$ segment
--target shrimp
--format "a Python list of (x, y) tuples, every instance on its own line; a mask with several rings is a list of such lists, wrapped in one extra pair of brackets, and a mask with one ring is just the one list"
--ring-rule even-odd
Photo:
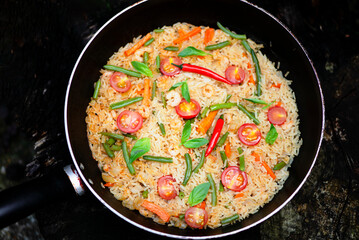
[(206, 84), (202, 90), (203, 95), (206, 97), (212, 97), (214, 93), (214, 89), (213, 86), (212, 86), (208, 84), (207, 85)]
[(174, 107), (178, 105), (181, 101), (181, 97), (179, 93), (174, 91), (171, 91), (166, 94), (167, 104), (172, 107)]

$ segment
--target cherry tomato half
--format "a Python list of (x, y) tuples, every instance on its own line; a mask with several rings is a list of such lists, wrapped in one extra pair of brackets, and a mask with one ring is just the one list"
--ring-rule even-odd
[(182, 99), (180, 103), (175, 107), (177, 114), (181, 117), (185, 119), (190, 119), (195, 117), (199, 114), (200, 110), (200, 106), (198, 102), (192, 98), (189, 104), (185, 99)]
[(287, 112), (286, 111), (283, 107), (278, 106), (274, 106), (269, 109), (267, 114), (269, 122), (273, 124), (279, 125), (283, 124), (286, 120), (287, 116)]
[(168, 76), (172, 76), (177, 74), (180, 72), (180, 68), (179, 68), (171, 64), (173, 63), (179, 65), (183, 64), (182, 63), (181, 59), (180, 59), (176, 57), (170, 57), (162, 59), (160, 65), (160, 69), (161, 73)]
[(174, 184), (177, 181), (170, 175), (165, 175), (160, 178), (157, 183), (157, 187), (158, 193), (163, 199), (168, 200), (175, 198), (177, 196), (177, 192), (176, 188)]
[(126, 110), (122, 112), (121, 112), (117, 119), (117, 125), (119, 129), (123, 132), (127, 133), (131, 133), (135, 132), (140, 129), (143, 123), (143, 119), (141, 115), (139, 113), (127, 110)]
[(241, 142), (246, 145), (251, 146), (255, 145), (259, 143), (261, 139), (261, 133), (257, 126), (255, 124), (249, 123), (248, 123), (241, 125), (238, 131), (238, 135)]
[(230, 66), (226, 69), (225, 73), (226, 79), (234, 84), (240, 84), (244, 81), (246, 73), (245, 70), (239, 67), (235, 66)]
[(110, 84), (112, 88), (118, 92), (125, 92), (129, 90), (131, 86), (131, 82), (128, 77), (128, 76), (123, 73), (119, 72), (114, 72), (116, 73), (113, 73), (110, 79)]
[(247, 185), (248, 181), (247, 174), (239, 169), (239, 167), (235, 166), (230, 166), (224, 170), (221, 176), (221, 181), (223, 185), (224, 186), (229, 189), (236, 192), (242, 191)]
[(197, 228), (201, 229), (206, 225), (208, 220), (208, 216), (207, 211), (201, 208), (195, 207), (191, 207), (186, 211), (185, 216), (185, 220), (188, 225), (193, 228)]

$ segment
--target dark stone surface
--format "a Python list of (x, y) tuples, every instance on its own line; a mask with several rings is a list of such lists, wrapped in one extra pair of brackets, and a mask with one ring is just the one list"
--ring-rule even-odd
[[(135, 1), (98, 0), (80, 1), (18, 1), (2, 0), (0, 10), (0, 186), (1, 190), (8, 187), (49, 172), (71, 162), (64, 135), (63, 116), (63, 108), (66, 86), (74, 64), (83, 47), (95, 32), (112, 16)], [(260, 225), (228, 239), (359, 239), (359, 150), (358, 129), (356, 125), (359, 121), (359, 0), (319, 0), (287, 1), (253, 0), (252, 2), (267, 10), (289, 27), (306, 49), (315, 66), (321, 81), (326, 104), (326, 121), (325, 136), (317, 162), (309, 178), (297, 195), (278, 213)], [(116, 238), (127, 239), (161, 239), (156, 236), (142, 231), (121, 220), (102, 206), (90, 193), (81, 198), (51, 205), (37, 212), (35, 217), (29, 217), (0, 231), (0, 239), (110, 239)]]

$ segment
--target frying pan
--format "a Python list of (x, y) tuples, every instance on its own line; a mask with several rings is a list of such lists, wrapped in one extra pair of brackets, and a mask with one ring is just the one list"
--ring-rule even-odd
[[(82, 181), (93, 194), (101, 202), (110, 210), (124, 220), (140, 228), (160, 235), (182, 239), (189, 238), (203, 239), (226, 236), (243, 231), (266, 220), (280, 210), (299, 190), (308, 176), (315, 162), (321, 144), (324, 125), (324, 103), (320, 85), (316, 72), (306, 52), (288, 28), (264, 10), (250, 3), (244, 1), (224, 0), (149, 0), (139, 2), (127, 8), (112, 18), (96, 33), (83, 50), (76, 63), (69, 81), (65, 104), (65, 126), (68, 145), (76, 170)], [(85, 120), (87, 106), (93, 93), (93, 83), (98, 80), (100, 70), (110, 56), (120, 48), (137, 36), (144, 35), (152, 30), (166, 25), (170, 26), (177, 22), (187, 22), (198, 26), (202, 25), (216, 28), (217, 20), (236, 33), (244, 33), (253, 40), (264, 45), (264, 52), (272, 62), (280, 62), (281, 70), (289, 73), (288, 78), (293, 81), (291, 86), (295, 93), (299, 112), (301, 136), (303, 140), (303, 144), (290, 169), (290, 174), (282, 189), (277, 193), (273, 199), (256, 213), (238, 223), (220, 228), (196, 230), (188, 229), (179, 229), (157, 224), (150, 219), (142, 216), (136, 211), (132, 211), (122, 206), (121, 202), (115, 199), (109, 191), (101, 186), (102, 178), (96, 162), (92, 157), (88, 144)], [(20, 216), (20, 208), (23, 215), (42, 205), (43, 197), (41, 191), (46, 190), (51, 199), (55, 199), (57, 194), (69, 193), (71, 186), (65, 174), (59, 173), (55, 176), (51, 176), (53, 183), (44, 185), (40, 180), (35, 184), (27, 183), (26, 187), (20, 186), (16, 189), (9, 189), (0, 193), (0, 227), (15, 220)], [(18, 191), (25, 191), (28, 195), (26, 201), (19, 200)], [(81, 192), (80, 184), (75, 188)], [(76, 181), (76, 176), (70, 174)], [(66, 172), (71, 172), (68, 167)], [(28, 201), (32, 206), (28, 207)]]

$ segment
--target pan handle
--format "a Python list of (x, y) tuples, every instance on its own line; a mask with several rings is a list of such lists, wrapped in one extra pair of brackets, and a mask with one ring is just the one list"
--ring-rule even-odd
[(29, 215), (49, 203), (51, 203), (68, 198), (75, 195), (74, 192), (74, 188), (77, 195), (81, 195), (85, 192), (79, 176), (75, 169), (72, 165), (68, 165), (63, 169), (59, 169), (46, 175), (29, 181), (14, 187), (4, 190), (0, 192), (0, 229), (9, 225)]

